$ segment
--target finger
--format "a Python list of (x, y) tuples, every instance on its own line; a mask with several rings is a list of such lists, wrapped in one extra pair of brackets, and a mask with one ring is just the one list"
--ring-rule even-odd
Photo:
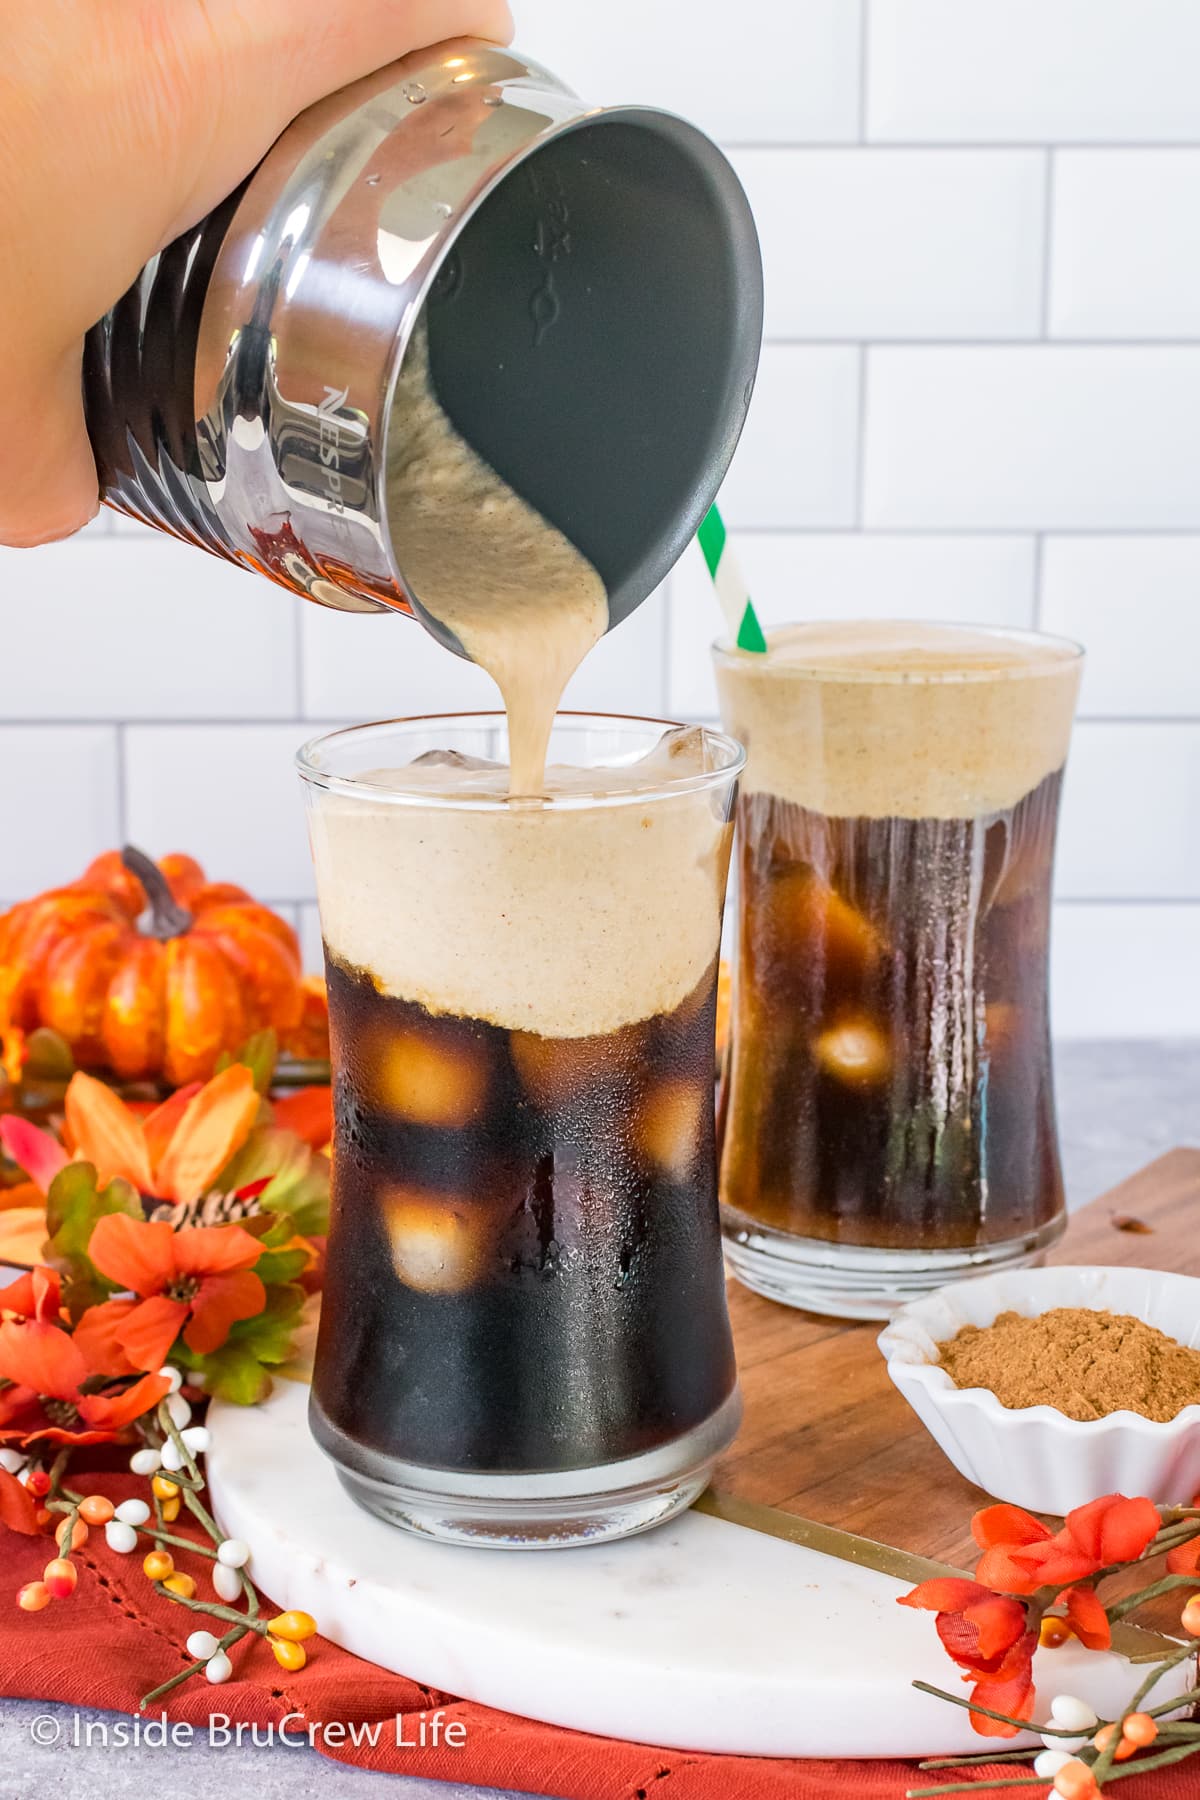
[(344, 8), (317, 0), (211, 0), (204, 9), (205, 37), (201, 60), (210, 55), (218, 80), (205, 82), (209, 92), (219, 91), (223, 101), (221, 130), (205, 133), (206, 158), (175, 229), (183, 230), (225, 196), (252, 168), (287, 124), (313, 102), (413, 51), (459, 36), (507, 44), (513, 32), (508, 0), (360, 0)]
[(99, 507), (97, 470), (84, 422), (81, 379), (81, 355), (77, 347), (46, 369), (28, 369), (22, 376), (8, 377), (5, 415), (12, 423), (0, 446), (0, 544), (25, 548), (68, 536), (94, 517)]

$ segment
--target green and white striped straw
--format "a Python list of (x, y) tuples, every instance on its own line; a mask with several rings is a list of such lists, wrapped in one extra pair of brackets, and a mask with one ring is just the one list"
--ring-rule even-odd
[(709, 510), (699, 528), (698, 540), (732, 637), (737, 648), (750, 653), (766, 653), (767, 644), (752, 603), (744, 576), (728, 544), (726, 526), (715, 503)]

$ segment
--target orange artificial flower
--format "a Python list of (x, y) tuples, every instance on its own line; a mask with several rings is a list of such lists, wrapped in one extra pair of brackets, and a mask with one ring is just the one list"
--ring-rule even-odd
[(181, 1332), (190, 1350), (205, 1355), (223, 1345), (234, 1322), (256, 1316), (266, 1304), (265, 1286), (252, 1267), (263, 1252), (257, 1240), (239, 1225), (175, 1229), (167, 1222), (141, 1222), (123, 1214), (109, 1214), (96, 1221), (88, 1246), (89, 1257), (99, 1272), (132, 1294), (88, 1308), (75, 1332), (85, 1352), (103, 1373), (118, 1373), (124, 1368), (159, 1370)]
[(0, 1324), (0, 1379), (11, 1384), (0, 1389), (0, 1441), (49, 1441), (72, 1444), (111, 1441), (170, 1391), (170, 1379), (149, 1374), (119, 1392), (80, 1392), (80, 1385), (92, 1376), (130, 1373), (128, 1361), (120, 1370), (98, 1367), (81, 1343), (65, 1329), (60, 1315), (61, 1289), (58, 1271), (39, 1266), (0, 1291), (0, 1306), (6, 1316)]
[(1111, 1565), (1139, 1559), (1162, 1526), (1158, 1510), (1149, 1499), (1109, 1495), (1067, 1513), (1062, 1529), (1055, 1533), (1022, 1508), (1002, 1503), (979, 1511), (972, 1520), (972, 1533), (983, 1551), (976, 1570), (977, 1579), (991, 1589), (1006, 1594), (1029, 1595), (1046, 1586), (1063, 1587), (1085, 1580)]
[[(261, 1105), (249, 1067), (236, 1063), (208, 1082), (185, 1085), (143, 1118), (126, 1105), (110, 1086), (80, 1071), (73, 1076), (65, 1095), (66, 1129), (75, 1160), (93, 1163), (101, 1187), (120, 1177), (146, 1196), (181, 1204), (201, 1197), (251, 1133)], [(44, 1194), (68, 1156), (52, 1136), (13, 1116), (0, 1119), (0, 1142), (14, 1161), (29, 1174)]]
[(1067, 1619), (1073, 1635), (1088, 1649), (1107, 1650), (1112, 1646), (1111, 1626), (1104, 1605), (1093, 1589), (1087, 1586), (1074, 1586), (1060, 1592), (1059, 1599), (1067, 1606)]
[[(973, 1679), (971, 1702), (1016, 1718), (1031, 1718), (1035, 1691), (1032, 1676), (1032, 1662), (1038, 1634), (1029, 1629), (1026, 1608), (1018, 1600), (1000, 1595), (980, 1583), (964, 1578), (944, 1578), (924, 1582), (899, 1599), (901, 1605), (937, 1612), (936, 1627), (944, 1649)], [(1018, 1729), (971, 1712), (971, 1724), (980, 1735), (1013, 1736)]]

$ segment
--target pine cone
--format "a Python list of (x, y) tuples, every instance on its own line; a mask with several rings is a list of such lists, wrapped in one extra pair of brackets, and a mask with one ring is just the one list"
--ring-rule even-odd
[(256, 1196), (240, 1200), (235, 1194), (223, 1194), (214, 1192), (182, 1204), (164, 1203), (157, 1206), (149, 1216), (153, 1222), (166, 1221), (176, 1230), (196, 1227), (210, 1227), (233, 1223), (259, 1215), (262, 1209)]

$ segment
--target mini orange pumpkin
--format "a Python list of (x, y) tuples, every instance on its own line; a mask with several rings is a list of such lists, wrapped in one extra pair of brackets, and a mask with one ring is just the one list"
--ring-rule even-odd
[(0, 918), (0, 1027), (28, 1031), (44, 1024), (67, 1039), (80, 1066), (104, 1066), (128, 1080), (162, 1075), (172, 1086), (209, 1078), (221, 1053), (238, 1049), (253, 1032), (272, 1027), (284, 1041), (299, 1027), (305, 1004), (299, 943), (291, 925), (238, 886), (208, 882), (200, 865), (188, 856), (168, 855), (159, 864), (128, 846), (97, 858), (78, 881), (18, 905)]

